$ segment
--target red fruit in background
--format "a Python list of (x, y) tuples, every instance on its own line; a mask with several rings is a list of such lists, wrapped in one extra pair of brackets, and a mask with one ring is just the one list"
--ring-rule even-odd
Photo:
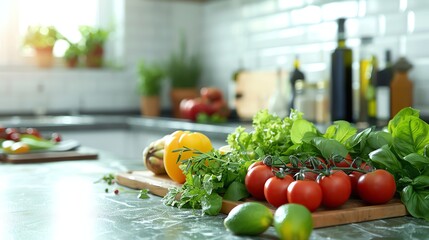
[(227, 118), (230, 114), (230, 110), (227, 103), (224, 99), (222, 99), (211, 103), (211, 107), (213, 108), (213, 113), (215, 113), (222, 117)]
[(358, 181), (361, 176), (365, 174), (364, 173), (356, 171), (353, 171), (348, 175), (350, 179), (352, 189), (351, 194), (351, 196), (356, 197), (358, 197), (358, 193), (357, 186)]
[(20, 134), (16, 128), (6, 128), (5, 132), (6, 134), (6, 140), (8, 140), (19, 141), (20, 139)]
[(35, 128), (27, 128), (25, 131), (26, 134), (29, 134), (37, 137), (42, 138), (42, 137), (39, 131)]
[(214, 102), (223, 99), (223, 95), (222, 91), (218, 88), (214, 87), (204, 87), (200, 89), (200, 93), (201, 97), (210, 101), (210, 102)]
[(62, 138), (60, 134), (56, 132), (52, 133), (51, 137), (51, 141), (55, 142), (57, 143), (62, 141)]
[(194, 99), (186, 99), (181, 101), (180, 106), (180, 111), (182, 118), (188, 119), (194, 121), (196, 121), (197, 115), (200, 113), (204, 113), (208, 115), (210, 115), (214, 113), (213, 109), (208, 102), (204, 100), (201, 98), (196, 98)]

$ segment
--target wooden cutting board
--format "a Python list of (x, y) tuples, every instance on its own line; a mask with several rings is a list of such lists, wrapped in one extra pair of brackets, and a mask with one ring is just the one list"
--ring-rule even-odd
[(91, 160), (98, 159), (98, 155), (97, 152), (86, 150), (74, 150), (72, 151), (61, 151), (45, 152), (41, 152), (21, 154), (0, 154), (0, 161), (4, 162), (17, 164), (22, 163), (29, 163), (52, 162), (60, 161), (75, 160)]
[[(350, 199), (348, 202), (338, 209), (328, 209), (320, 208), (316, 211), (312, 213), (314, 226), (316, 228), (326, 227), (359, 222), (403, 216), (408, 215), (405, 207), (399, 199), (394, 199), (386, 204), (380, 205), (367, 205), (357, 199)], [(152, 193), (161, 197), (166, 195), (170, 187), (180, 187), (181, 185), (170, 180), (167, 175), (155, 175), (149, 171), (134, 171), (127, 173), (119, 173), (116, 177), (118, 183), (124, 186), (136, 189), (147, 189)], [(227, 214), (236, 206), (244, 202), (241, 201), (233, 201), (223, 200), (221, 212)], [(274, 213), (275, 209), (266, 202), (262, 202), (271, 208)], [(250, 198), (245, 201), (257, 201)]]
[(280, 78), (282, 82), (282, 86), (286, 87), (287, 82), (285, 81), (288, 77), (285, 71), (277, 72), (279, 71), (243, 71), (238, 76), (235, 85), (235, 107), (239, 118), (245, 120), (251, 120), (254, 115), (260, 110), (268, 108), (270, 99), (277, 87), (277, 82)]

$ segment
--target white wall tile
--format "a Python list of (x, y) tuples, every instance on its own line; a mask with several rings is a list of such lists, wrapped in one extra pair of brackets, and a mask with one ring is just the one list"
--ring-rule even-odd
[(369, 15), (378, 14), (391, 13), (395, 13), (400, 11), (400, 1), (402, 0), (366, 0), (366, 13)]
[(414, 11), (414, 32), (428, 32), (429, 30), (429, 9), (425, 10), (420, 10)]

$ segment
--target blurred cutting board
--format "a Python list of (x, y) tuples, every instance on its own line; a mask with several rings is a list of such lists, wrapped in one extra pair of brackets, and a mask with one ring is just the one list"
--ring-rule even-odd
[[(361, 201), (357, 199), (351, 199), (339, 209), (326, 209), (320, 208), (316, 211), (312, 213), (314, 226), (316, 228), (334, 226), (344, 224), (368, 221), (372, 220), (403, 216), (408, 214), (405, 207), (399, 199), (392, 199), (389, 203), (381, 205), (366, 205)], [(147, 189), (152, 193), (159, 196), (165, 196), (169, 188), (174, 187), (180, 187), (180, 184), (178, 184), (169, 179), (167, 175), (155, 175), (149, 171), (135, 171), (127, 173), (119, 173), (116, 177), (118, 183), (124, 186), (136, 189)], [(227, 214), (236, 206), (242, 203), (241, 201), (231, 201), (223, 200), (221, 212)], [(266, 202), (262, 202), (271, 208), (274, 213), (275, 209)], [(257, 201), (250, 198), (245, 201)]]
[(282, 79), (282, 86), (287, 87), (283, 84), (286, 84), (287, 73), (283, 71), (279, 73), (278, 71), (243, 71), (238, 75), (235, 87), (235, 105), (238, 116), (242, 119), (247, 120), (251, 120), (256, 113), (260, 110), (268, 108), (269, 101), (275, 90), (277, 86), (277, 79)]
[(31, 152), (23, 154), (9, 154), (0, 152), (0, 161), (4, 162), (13, 163), (30, 163), (49, 162), (71, 160), (90, 160), (98, 158), (98, 154), (94, 151), (85, 149), (80, 149), (80, 143), (75, 140), (65, 140), (55, 146), (55, 147), (44, 150), (32, 150)]

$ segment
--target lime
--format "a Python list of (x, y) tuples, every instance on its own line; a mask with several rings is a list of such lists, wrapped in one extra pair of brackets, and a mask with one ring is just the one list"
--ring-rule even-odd
[(247, 202), (237, 206), (233, 208), (225, 219), (224, 222), (225, 227), (235, 235), (257, 235), (262, 233), (268, 229), (272, 223), (273, 219), (273, 214), (270, 209), (266, 206), (260, 203), (256, 202)]
[(313, 222), (311, 212), (307, 208), (302, 205), (298, 204), (294, 204), (285, 204), (281, 206), (275, 211), (274, 216), (274, 222), (273, 224), (276, 231), (280, 238), (280, 239), (284, 239), (305, 240), (309, 239), (313, 228)]

